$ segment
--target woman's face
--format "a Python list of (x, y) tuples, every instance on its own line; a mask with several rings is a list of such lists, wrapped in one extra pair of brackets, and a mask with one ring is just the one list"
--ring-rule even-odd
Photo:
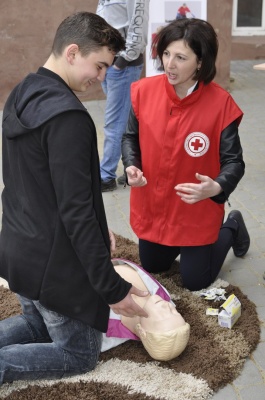
[(157, 295), (152, 295), (146, 302), (143, 308), (148, 314), (148, 318), (141, 318), (141, 322), (142, 328), (149, 332), (164, 332), (175, 329), (178, 327), (185, 325), (185, 321), (181, 315), (177, 311), (173, 304), (163, 299)]
[(197, 56), (183, 39), (171, 42), (165, 50), (162, 57), (165, 72), (168, 78), (169, 83), (176, 87), (181, 85), (183, 89), (188, 89), (194, 85), (194, 76), (197, 70), (201, 66), (201, 62), (197, 60)]

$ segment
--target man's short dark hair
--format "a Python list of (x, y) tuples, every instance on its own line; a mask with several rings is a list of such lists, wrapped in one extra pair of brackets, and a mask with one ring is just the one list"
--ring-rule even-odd
[(61, 55), (65, 47), (71, 44), (75, 44), (78, 45), (80, 52), (84, 57), (93, 51), (97, 51), (102, 47), (106, 46), (115, 54), (125, 48), (125, 42), (119, 31), (110, 25), (101, 17), (96, 14), (88, 12), (77, 12), (63, 20), (59, 26), (56, 32), (52, 48), (52, 53), (56, 56)]

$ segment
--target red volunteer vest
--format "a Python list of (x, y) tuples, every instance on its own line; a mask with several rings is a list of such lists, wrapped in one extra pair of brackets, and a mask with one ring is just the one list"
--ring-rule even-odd
[(217, 204), (209, 198), (192, 205), (184, 203), (176, 194), (174, 187), (179, 183), (193, 182), (198, 183), (195, 177), (196, 172), (209, 176), (213, 179), (217, 177), (220, 171), (219, 154), (220, 136), (222, 131), (234, 120), (240, 123), (243, 114), (230, 95), (216, 83), (205, 85), (201, 83), (196, 91), (181, 100), (177, 96), (173, 86), (168, 83), (168, 78), (164, 74), (143, 79), (132, 84), (131, 95), (133, 108), (139, 123), (139, 135), (143, 173), (148, 182), (146, 186), (138, 188), (131, 188), (130, 207), (130, 223), (136, 235), (140, 238), (153, 242), (171, 246), (196, 246), (214, 243), (217, 239), (224, 215), (224, 205)]

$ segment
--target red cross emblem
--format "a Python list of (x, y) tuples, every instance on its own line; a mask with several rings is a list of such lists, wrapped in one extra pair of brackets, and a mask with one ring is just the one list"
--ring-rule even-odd
[(203, 155), (208, 151), (210, 143), (209, 139), (206, 135), (201, 132), (194, 132), (190, 134), (189, 134), (186, 139), (184, 145), (184, 147), (186, 151), (190, 156), (195, 157), (199, 157)]

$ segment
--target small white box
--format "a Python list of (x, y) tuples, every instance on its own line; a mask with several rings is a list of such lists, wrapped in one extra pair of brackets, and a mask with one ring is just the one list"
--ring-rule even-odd
[(233, 294), (228, 297), (228, 298), (222, 305), (223, 310), (219, 312), (218, 317), (218, 322), (221, 327), (226, 327), (230, 329), (231, 329), (241, 315), (241, 304), (237, 297)]

